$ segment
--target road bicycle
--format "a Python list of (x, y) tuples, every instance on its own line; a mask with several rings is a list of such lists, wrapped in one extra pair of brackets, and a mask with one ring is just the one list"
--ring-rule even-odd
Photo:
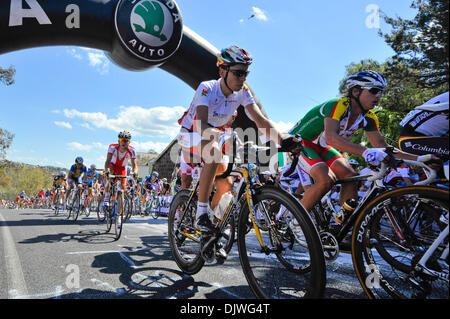
[(113, 223), (114, 225), (115, 241), (120, 238), (123, 228), (124, 206), (122, 194), (123, 193), (121, 179), (126, 178), (128, 176), (116, 175), (107, 175), (107, 177), (110, 181), (111, 186), (110, 197), (108, 203), (104, 206), (102, 210), (106, 217), (106, 228), (108, 233), (111, 230)]
[(352, 255), (355, 271), (363, 289), (369, 298), (449, 298), (448, 216), (449, 206), (449, 190), (432, 186), (409, 186), (388, 191), (371, 201), (362, 211), (355, 223), (355, 230), (352, 237)]
[(331, 195), (334, 189), (331, 189), (311, 211), (312, 216), (319, 233), (321, 239), (326, 260), (331, 261), (335, 260), (339, 255), (341, 251), (350, 252), (351, 248), (351, 242), (350, 237), (356, 219), (367, 204), (381, 194), (389, 189), (383, 182), (383, 178), (390, 167), (395, 168), (403, 164), (417, 166), (423, 168), (427, 173), (427, 179), (417, 183), (418, 185), (431, 183), (436, 176), (436, 171), (431, 168), (422, 162), (407, 160), (396, 160), (393, 154), (393, 148), (386, 148), (385, 151), (390, 157), (390, 162), (382, 164), (380, 169), (373, 168), (372, 174), (341, 179), (336, 181), (334, 186), (341, 185), (345, 183), (358, 183), (364, 181), (368, 181), (372, 182), (369, 188), (362, 197), (359, 198), (357, 206), (349, 216), (346, 216), (344, 222), (341, 224), (334, 222), (333, 217), (338, 213), (337, 202), (333, 200)]
[(55, 216), (57, 216), (63, 205), (63, 197), (64, 197), (62, 192), (61, 187), (57, 187), (53, 203), (53, 209)]
[(136, 215), (140, 214), (141, 209), (141, 205), (140, 203), (141, 201), (137, 190), (137, 186), (136, 181), (135, 183), (133, 179), (132, 185), (127, 186), (127, 190), (125, 194), (125, 202), (124, 204), (125, 220), (129, 220), (130, 219), (132, 215)]
[[(234, 169), (231, 161), (226, 172), (219, 177), (225, 177), (229, 175), (238, 180), (238, 185), (233, 190), (233, 197), (221, 220), (217, 222), (215, 232), (209, 241), (202, 247), (201, 242), (201, 235), (194, 225), (197, 203), (198, 181), (192, 191), (182, 190), (175, 195), (170, 206), (168, 225), (169, 241), (173, 257), (181, 270), (188, 274), (198, 273), (206, 261), (211, 262), (216, 258), (220, 264), (224, 260), (215, 254), (221, 246), (221, 241), (225, 242), (225, 250), (229, 250), (233, 244), (233, 223), (237, 218), (237, 239), (240, 260), (247, 282), (257, 298), (321, 298), (325, 286), (326, 276), (325, 260), (319, 236), (309, 215), (295, 198), (288, 193), (272, 185), (260, 185), (253, 182), (250, 164), (242, 163)], [(239, 158), (246, 158), (251, 149), (254, 153), (259, 149), (247, 144), (243, 147), (244, 155)], [(284, 217), (276, 220), (274, 214), (283, 206), (285, 210)], [(236, 138), (233, 134), (233, 150), (236, 150)], [(240, 163), (235, 153), (233, 157), (235, 163)]]
[(449, 193), (448, 188), (433, 186), (421, 183), (425, 185), (416, 185), (390, 190), (373, 199), (362, 211), (355, 223), (355, 228), (352, 238), (352, 255), (354, 267), (359, 281), (369, 298), (430, 298), (449, 299), (449, 259), (448, 254), (449, 248), (448, 237)]
[(82, 202), (81, 198), (82, 196), (83, 188), (82, 184), (78, 184), (77, 183), (76, 188), (75, 192), (73, 187), (67, 197), (66, 206), (68, 212), (67, 219), (71, 219), (74, 221), (76, 221), (80, 213), (82, 206)]

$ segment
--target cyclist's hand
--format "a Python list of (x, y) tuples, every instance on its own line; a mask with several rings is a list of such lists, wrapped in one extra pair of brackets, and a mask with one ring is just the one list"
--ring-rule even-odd
[(389, 158), (388, 154), (384, 152), (384, 148), (369, 148), (364, 151), (362, 155), (364, 159), (368, 164), (378, 166), (376, 165), (380, 165), (382, 161)]
[[(432, 154), (425, 154), (427, 155), (422, 155), (417, 157), (417, 161), (425, 163), (431, 168), (436, 170), (437, 169), (442, 165), (441, 160), (436, 156)], [(431, 163), (426, 163), (429, 162)]]
[(287, 151), (294, 153), (299, 153), (301, 150), (301, 140), (294, 136), (291, 135), (284, 137), (281, 142), (281, 149)]

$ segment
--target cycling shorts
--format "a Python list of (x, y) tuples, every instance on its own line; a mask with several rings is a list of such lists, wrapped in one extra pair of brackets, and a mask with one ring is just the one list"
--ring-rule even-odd
[(302, 140), (303, 148), (304, 149), (299, 158), (299, 164), (300, 168), (308, 174), (310, 174), (311, 169), (315, 166), (321, 163), (325, 163), (330, 168), (336, 160), (340, 158), (345, 158), (342, 154), (331, 146), (323, 147), (314, 143), (310, 141)]

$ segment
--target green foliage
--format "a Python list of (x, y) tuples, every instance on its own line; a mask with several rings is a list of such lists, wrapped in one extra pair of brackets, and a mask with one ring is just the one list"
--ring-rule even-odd
[(4, 161), (0, 163), (0, 181), (0, 199), (5, 199), (14, 200), (17, 195), (23, 190), (29, 195), (36, 195), (41, 188), (51, 188), (53, 181), (53, 174), (60, 170), (57, 168), (47, 168), (18, 163)]
[(8, 70), (7, 68), (6, 70), (0, 67), (0, 83), (4, 83), (6, 85), (10, 85), (14, 83), (15, 82), (14, 77), (16, 70), (15, 68), (11, 66)]
[(421, 71), (413, 74), (422, 88), (439, 88), (444, 85), (448, 89), (449, 47), (448, 36), (449, 0), (414, 0), (410, 7), (418, 10), (416, 16), (411, 20), (405, 20), (401, 18), (392, 18), (384, 16), (385, 22), (393, 27), (391, 33), (384, 33), (380, 32), (380, 34), (396, 53), (392, 60), (393, 66), (400, 64), (405, 64), (410, 68)]
[(14, 137), (14, 134), (13, 134), (8, 131), (1, 128), (0, 129), (0, 160), (3, 160), (6, 154), (6, 151), (10, 146)]

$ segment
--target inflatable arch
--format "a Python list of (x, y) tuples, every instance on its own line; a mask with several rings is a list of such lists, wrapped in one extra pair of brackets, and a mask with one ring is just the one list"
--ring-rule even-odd
[[(31, 47), (58, 45), (71, 45), (88, 47), (103, 50), (112, 61), (119, 66), (132, 71), (141, 71), (158, 67), (178, 77), (194, 89), (203, 81), (218, 77), (216, 62), (217, 49), (208, 42), (183, 24), (182, 16), (178, 6), (174, 0), (1, 0), (0, 5), (0, 54)], [(254, 123), (248, 119), (241, 106), (234, 126), (243, 128), (254, 127)], [(255, 95), (258, 106), (264, 111)]]

